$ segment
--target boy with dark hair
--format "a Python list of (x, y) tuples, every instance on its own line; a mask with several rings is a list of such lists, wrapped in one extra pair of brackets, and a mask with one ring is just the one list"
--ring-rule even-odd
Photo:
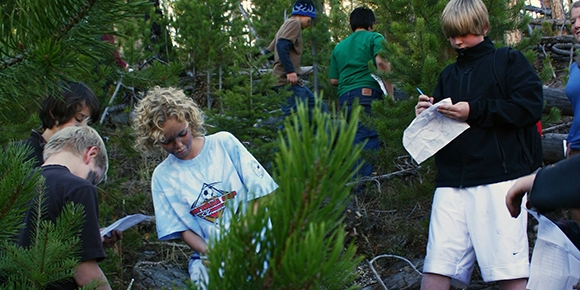
[[(463, 288), (468, 287), (476, 259), (480, 268), (483, 280), (487, 282), (496, 281), (501, 289), (525, 289), (529, 271), (529, 252), (527, 236), (527, 215), (521, 215), (516, 219), (511, 217), (505, 205), (505, 195), (517, 178), (531, 173), (532, 167), (526, 155), (526, 145), (520, 140), (519, 131), (534, 126), (541, 117), (543, 106), (542, 84), (534, 69), (520, 51), (509, 50), (505, 64), (495, 65), (495, 47), (489, 38), (485, 36), (489, 28), (489, 18), (487, 8), (481, 0), (450, 0), (440, 17), (443, 31), (458, 54), (456, 62), (446, 67), (439, 76), (438, 83), (432, 97), (420, 95), (415, 110), (417, 115), (435, 103), (450, 97), (453, 104), (444, 104), (436, 109), (442, 116), (469, 123), (469, 128), (434, 155), (438, 170), (431, 214), (427, 252), (423, 269), (422, 289), (449, 289), (451, 284)], [(494, 65), (505, 68), (505, 93), (492, 75)], [(534, 127), (533, 133), (538, 134)]]
[[(350, 23), (353, 33), (334, 47), (330, 62), (330, 71), (329, 76), (331, 85), (338, 85), (339, 105), (347, 107), (349, 114), (356, 100), (364, 109), (365, 114), (372, 115), (371, 104), (374, 100), (380, 100), (384, 94), (378, 82), (374, 79), (369, 68), (370, 60), (375, 64), (379, 71), (390, 72), (390, 64), (378, 54), (381, 49), (384, 38), (380, 33), (372, 32), (375, 22), (375, 16), (372, 10), (366, 7), (357, 7), (350, 15)], [(380, 145), (377, 132), (359, 122), (354, 144), (367, 142), (363, 150), (378, 150)], [(358, 172), (359, 176), (370, 176), (373, 171), (372, 164), (364, 163)], [(387, 92), (393, 99), (393, 87), (390, 82), (384, 81)]]
[[(274, 85), (274, 90), (278, 92), (284, 89), (290, 90), (292, 94), (281, 107), (284, 117), (288, 116), (297, 109), (297, 100), (306, 103), (310, 111), (315, 107), (315, 97), (311, 90), (304, 85), (300, 77), (301, 73), (300, 63), (303, 47), (303, 43), (301, 30), (309, 27), (312, 21), (316, 16), (316, 9), (312, 0), (297, 0), (293, 6), (292, 14), (279, 29), (275, 37), (267, 48), (266, 53), (274, 52), (274, 64), (272, 74), (276, 77), (276, 81)], [(321, 108), (323, 112), (329, 111), (323, 102)]]
[[(46, 209), (46, 213), (43, 217), (55, 223), (65, 204), (70, 202), (83, 205), (85, 216), (81, 232), (80, 263), (75, 270), (74, 279), (57, 286), (56, 289), (75, 289), (97, 280), (99, 285), (97, 289), (111, 289), (105, 276), (97, 262), (103, 260), (106, 256), (99, 228), (98, 199), (96, 186), (104, 177), (108, 168), (108, 158), (104, 143), (100, 136), (94, 129), (87, 126), (86, 123), (78, 126), (69, 126), (54, 134), (44, 148), (44, 157), (45, 161), (41, 168), (45, 182), (44, 186), (46, 194), (42, 204)], [(30, 247), (34, 229), (38, 217), (34, 217), (36, 210), (31, 208), (26, 214), (25, 221), (25, 226), (19, 238), (19, 246)]]
[(34, 166), (37, 167), (43, 163), (43, 149), (45, 145), (55, 133), (66, 127), (80, 124), (86, 119), (97, 120), (99, 115), (99, 102), (95, 94), (83, 82), (62, 82), (59, 89), (52, 94), (49, 94), (42, 102), (39, 112), (39, 116), (42, 123), (42, 130), (39, 132), (33, 129), (29, 138), (18, 143), (30, 146), (33, 150), (32, 154), (26, 160), (34, 160)]

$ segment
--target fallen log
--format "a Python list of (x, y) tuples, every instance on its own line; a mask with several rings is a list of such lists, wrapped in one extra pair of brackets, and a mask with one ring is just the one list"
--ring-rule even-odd
[(543, 94), (545, 103), (544, 108), (544, 113), (548, 113), (552, 107), (556, 107), (561, 111), (561, 115), (569, 116), (573, 116), (573, 110), (572, 105), (566, 96), (564, 88), (553, 88), (545, 86), (543, 88)]
[(563, 140), (565, 140), (568, 134), (556, 133), (543, 133), (542, 143), (543, 159), (544, 165), (555, 163), (565, 158), (564, 153)]

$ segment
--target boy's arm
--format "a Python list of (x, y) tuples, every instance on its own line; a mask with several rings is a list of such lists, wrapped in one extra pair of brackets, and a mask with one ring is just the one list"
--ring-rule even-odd
[(110, 290), (111, 288), (106, 277), (98, 265), (97, 261), (94, 259), (82, 262), (81, 262), (75, 270), (74, 280), (78, 286), (83, 286), (94, 281), (98, 281), (99, 286), (95, 289), (102, 290)]
[(527, 192), (531, 190), (534, 180), (536, 176), (535, 174), (530, 174), (532, 175), (525, 176), (518, 179), (515, 183), (508, 191), (506, 198), (506, 205), (512, 217), (517, 218), (521, 211), (521, 206), (523, 198)]
[(340, 76), (337, 66), (337, 62), (335, 52), (336, 47), (331, 54), (329, 69), (329, 81), (331, 85), (336, 86), (339, 84), (339, 74)]
[(190, 230), (187, 230), (183, 232), (182, 231), (181, 236), (186, 243), (187, 244), (195, 251), (201, 254), (202, 255), (207, 255), (208, 249), (208, 247), (206, 243), (201, 237)]
[(506, 73), (507, 85), (505, 94), (509, 94), (506, 98), (488, 99), (475, 102), (470, 102), (470, 109), (469, 118), (470, 122), (475, 122), (483, 127), (504, 126), (524, 127), (533, 125), (541, 118), (543, 109), (543, 97), (542, 82), (529, 62), (522, 53), (516, 50), (510, 50)]
[[(379, 55), (378, 54), (375, 56), (375, 60), (378, 70), (384, 72), (391, 72), (391, 70), (389, 62), (385, 60)], [(394, 101), (394, 88), (391, 82), (383, 80), (383, 82), (387, 91), (389, 95)]]
[(298, 81), (298, 77), (293, 66), (292, 62), (290, 58), (290, 51), (294, 45), (290, 40), (281, 38), (277, 40), (276, 46), (276, 50), (278, 54), (280, 62), (285, 70), (288, 82), (295, 85)]

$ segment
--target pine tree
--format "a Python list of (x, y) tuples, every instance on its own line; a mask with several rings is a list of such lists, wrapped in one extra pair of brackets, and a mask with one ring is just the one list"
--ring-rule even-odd
[[(232, 23), (240, 19), (232, 14), (237, 8), (237, 1), (232, 0), (222, 1), (215, 0), (200, 2), (182, 0), (175, 2), (173, 8), (175, 15), (175, 20), (173, 24), (176, 30), (176, 41), (181, 47), (181, 58), (188, 68), (192, 68), (194, 77), (200, 74), (206, 75), (205, 84), (205, 100), (201, 105), (208, 108), (212, 108), (214, 100), (214, 87), (221, 86), (223, 69), (227, 65), (232, 53), (231, 37), (237, 37), (232, 30)], [(217, 81), (214, 76), (218, 75)]]
[(297, 113), (285, 120), (284, 133), (278, 137), (279, 146), (274, 172), (274, 177), (280, 188), (260, 201), (260, 206), (255, 213), (249, 208), (247, 213), (231, 224), (228, 233), (224, 233), (209, 251), (210, 279), (208, 289), (350, 289), (356, 276), (355, 268), (362, 258), (356, 256), (356, 247), (351, 243), (345, 245), (345, 234), (343, 215), (351, 188), (345, 183), (352, 178), (355, 165), (361, 148), (351, 146), (357, 128), (356, 123), (360, 109), (353, 110), (352, 119), (347, 123), (343, 120), (331, 120), (328, 114), (322, 114), (316, 109), (311, 123), (305, 106), (300, 106)]
[[(126, 1), (106, 0), (101, 1), (63, 0), (35, 1), (30, 0), (8, 1), (0, 3), (2, 18), (0, 25), (0, 122), (3, 132), (13, 131), (14, 124), (24, 124), (28, 133), (32, 126), (26, 121), (37, 108), (41, 99), (59, 86), (58, 82), (62, 80), (82, 81), (93, 87), (94, 83), (86, 79), (112, 59), (114, 46), (101, 40), (103, 34), (117, 34), (116, 26), (128, 19), (141, 18), (151, 4), (147, 1)], [(72, 278), (78, 259), (75, 249), (79, 245), (78, 228), (81, 223), (83, 211), (80, 207), (69, 206), (62, 213), (56, 224), (41, 221), (42, 207), (37, 207), (38, 216), (34, 242), (28, 250), (15, 245), (14, 240), (22, 226), (24, 212), (33, 204), (31, 201), (35, 195), (40, 204), (43, 197), (42, 180), (37, 171), (32, 172), (32, 164), (23, 161), (29, 152), (20, 146), (4, 145), (16, 135), (3, 135), (0, 162), (0, 236), (2, 240), (0, 247), (0, 268), (2, 288), (23, 289), (44, 289), (48, 284), (67, 278)], [(30, 119), (35, 123), (39, 120), (34, 117)]]
[[(78, 263), (78, 251), (80, 247), (80, 226), (84, 218), (84, 209), (80, 206), (70, 205), (65, 208), (55, 224), (48, 221), (43, 221), (41, 217), (44, 210), (42, 203), (44, 196), (43, 186), (44, 180), (40, 175), (40, 171), (34, 171), (32, 162), (21, 162), (30, 152), (28, 148), (11, 144), (5, 148), (0, 159), (0, 236), (0, 288), (21, 289), (45, 289), (48, 284), (72, 278), (74, 274), (74, 269)], [(31, 206), (35, 209), (36, 216), (35, 221), (36, 226), (34, 230), (30, 248), (26, 249), (19, 247), (14, 243), (22, 227), (25, 213)]]
[[(95, 68), (87, 66), (87, 60), (103, 60), (111, 58), (113, 46), (100, 40), (103, 34), (117, 34), (114, 30), (115, 24), (132, 17), (143, 17), (142, 9), (150, 4), (145, 1), (134, 1), (128, 2), (112, 0), (97, 1), (63, 0), (52, 0), (43, 2), (29, 1), (10, 1), (2, 7), (4, 18), (2, 23), (0, 41), (0, 105), (3, 109), (0, 115), (5, 120), (21, 119), (35, 109), (42, 96), (56, 87), (59, 79), (78, 80), (80, 75)], [(13, 9), (8, 11), (3, 9)]]
[[(411, 1), (391, 0), (377, 0), (372, 2), (377, 6), (376, 13), (380, 19), (385, 20), (385, 24), (377, 27), (378, 31), (386, 36), (385, 50), (381, 55), (391, 63), (393, 72), (390, 76), (402, 89), (411, 95), (416, 95), (415, 87), (420, 87), (425, 93), (430, 94), (435, 88), (437, 77), (444, 67), (455, 60), (456, 54), (443, 34), (439, 18), (448, 1), (442, 0), (415, 0)], [(499, 46), (505, 44), (504, 36), (508, 31), (519, 30), (527, 32), (526, 28), (530, 17), (522, 14), (524, 1), (516, 1), (511, 5), (512, 1), (502, 1), (484, 0), (490, 16), (490, 28), (487, 35)], [(514, 47), (528, 53), (528, 57), (534, 56), (530, 49), (533, 45), (539, 41), (539, 34), (535, 32), (525, 38)], [(529, 58), (532, 62), (536, 59)]]

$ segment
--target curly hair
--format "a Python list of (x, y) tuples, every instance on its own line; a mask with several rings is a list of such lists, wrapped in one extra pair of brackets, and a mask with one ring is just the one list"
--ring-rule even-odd
[(164, 131), (163, 126), (167, 120), (174, 118), (178, 121), (187, 123), (194, 137), (204, 136), (206, 132), (204, 126), (204, 113), (194, 101), (183, 93), (183, 91), (172, 87), (164, 88), (157, 86), (150, 91), (146, 95), (137, 105), (135, 109), (135, 116), (133, 119), (133, 126), (136, 136), (136, 142), (134, 146), (138, 151), (142, 150), (146, 153), (152, 153), (156, 151), (156, 146), (160, 142), (164, 140)]

